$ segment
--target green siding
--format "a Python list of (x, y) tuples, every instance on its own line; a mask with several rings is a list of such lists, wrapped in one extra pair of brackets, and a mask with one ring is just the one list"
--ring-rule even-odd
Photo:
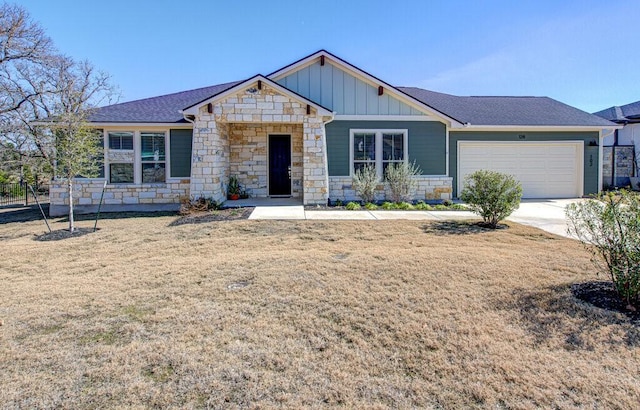
[(172, 129), (170, 132), (170, 173), (171, 177), (190, 177), (191, 167), (192, 141), (192, 129)]
[[(572, 141), (584, 141), (584, 195), (593, 194), (598, 192), (598, 146), (589, 145), (598, 142), (598, 132), (456, 132), (451, 129), (450, 134), (449, 159), (450, 157), (450, 174), (453, 178), (453, 196), (457, 198), (457, 141)], [(519, 138), (523, 135), (524, 139)]]
[(393, 97), (387, 91), (380, 96), (378, 94), (378, 88), (356, 77), (327, 61), (323, 67), (318, 60), (312, 64), (278, 80), (279, 84), (341, 115), (423, 115), (420, 111)]
[(334, 121), (326, 125), (327, 149), (328, 168), (330, 176), (348, 176), (350, 171), (349, 158), (349, 143), (350, 129), (408, 129), (408, 152), (410, 161), (415, 161), (419, 165), (423, 175), (444, 175), (446, 171), (446, 126), (439, 122), (405, 121)]

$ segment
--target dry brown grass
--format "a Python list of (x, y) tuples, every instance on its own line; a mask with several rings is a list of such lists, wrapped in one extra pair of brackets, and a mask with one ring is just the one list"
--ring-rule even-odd
[[(175, 215), (101, 220), (101, 230), (81, 237), (45, 242), (33, 240), (45, 227), (39, 220), (0, 224), (2, 251), (0, 268), (0, 405), (10, 407), (106, 408), (111, 407), (244, 408), (344, 406), (374, 408), (397, 407), (455, 408), (466, 407), (529, 408), (540, 407), (637, 408), (640, 398), (640, 328), (621, 315), (594, 308), (572, 298), (569, 284), (594, 278), (588, 256), (578, 243), (512, 223), (507, 230), (489, 231), (464, 223), (430, 223), (411, 221), (227, 221), (177, 225)], [(57, 221), (53, 229), (62, 229), (65, 223)], [(93, 226), (89, 220), (78, 225)]]

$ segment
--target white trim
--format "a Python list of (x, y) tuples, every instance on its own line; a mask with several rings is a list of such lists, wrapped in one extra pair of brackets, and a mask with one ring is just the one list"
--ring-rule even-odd
[(460, 171), (461, 161), (460, 159), (461, 143), (481, 144), (485, 143), (494, 144), (512, 144), (524, 144), (528, 145), (537, 144), (570, 144), (575, 145), (581, 148), (578, 153), (577, 157), (578, 161), (577, 168), (579, 170), (578, 177), (578, 197), (582, 197), (584, 194), (584, 140), (568, 140), (564, 141), (560, 140), (548, 141), (511, 141), (471, 140), (459, 140), (457, 143), (457, 149), (456, 192), (456, 196), (459, 198), (463, 182), (461, 177), (460, 179)]
[(457, 128), (451, 132), (478, 131), (511, 131), (515, 132), (534, 131), (600, 131), (603, 129), (614, 129), (622, 127), (583, 126), (533, 126), (493, 125), (473, 125), (469, 124), (463, 128)]
[(401, 92), (391, 85), (371, 75), (331, 54), (324, 50), (321, 50), (293, 64), (283, 68), (269, 75), (268, 78), (276, 81), (288, 75), (293, 72), (306, 67), (316, 62), (323, 55), (325, 59), (325, 64), (330, 64), (339, 68), (349, 73), (355, 77), (375, 87), (382, 86), (386, 92), (403, 102), (422, 112), (440, 119), (441, 120), (449, 123), (453, 126), (463, 126), (463, 124), (451, 117), (438, 111), (405, 93)]
[(267, 134), (267, 167), (266, 171), (267, 175), (267, 197), (281, 198), (286, 197), (293, 197), (293, 179), (294, 178), (290, 177), (290, 195), (270, 195), (270, 157), (271, 147), (270, 140), (271, 136), (289, 136), (290, 154), (290, 163), (289, 168), (292, 175), (293, 169), (293, 139), (292, 134), (288, 133), (280, 133), (274, 132)]
[(294, 93), (290, 90), (261, 75), (257, 75), (243, 82), (238, 84), (233, 87), (203, 101), (189, 107), (188, 107), (182, 111), (183, 115), (199, 115), (199, 108), (205, 105), (235, 94), (244, 89), (256, 83), (260, 80), (280, 93), (292, 99), (301, 103), (308, 104), (316, 109), (319, 116), (326, 116), (333, 117), (334, 113), (310, 100), (306, 99), (306, 98)]
[(381, 129), (378, 128), (374, 129), (349, 129), (349, 173), (346, 177), (353, 178), (354, 174), (354, 145), (353, 141), (355, 133), (367, 133), (374, 134), (376, 147), (374, 165), (375, 165), (378, 176), (382, 178), (383, 159), (382, 135), (385, 133), (403, 133), (403, 148), (404, 158), (402, 162), (408, 163), (409, 154), (408, 145), (408, 129)]
[(339, 120), (348, 121), (420, 121), (441, 122), (441, 120), (433, 117), (429, 115), (335, 115), (334, 120), (339, 121)]

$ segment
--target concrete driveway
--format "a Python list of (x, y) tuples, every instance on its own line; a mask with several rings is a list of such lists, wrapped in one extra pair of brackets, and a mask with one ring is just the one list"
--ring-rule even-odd
[(514, 212), (507, 220), (541, 229), (551, 233), (567, 237), (571, 237), (567, 233), (567, 226), (565, 212), (566, 206), (572, 203), (583, 201), (585, 200), (579, 198), (574, 199), (522, 200), (519, 209)]

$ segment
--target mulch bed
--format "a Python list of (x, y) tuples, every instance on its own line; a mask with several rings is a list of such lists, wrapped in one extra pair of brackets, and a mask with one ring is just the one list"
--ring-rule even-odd
[(599, 281), (591, 281), (589, 282), (575, 284), (571, 286), (571, 293), (577, 298), (596, 307), (625, 314), (631, 319), (635, 321), (640, 321), (640, 311), (634, 311), (627, 309), (626, 304), (620, 299), (611, 282)]
[(253, 207), (246, 207), (242, 208), (231, 208), (193, 213), (188, 215), (183, 216), (171, 223), (172, 226), (175, 226), (189, 224), (195, 224), (206, 223), (216, 221), (224, 221), (248, 219), (255, 208)]
[[(78, 237), (86, 235), (94, 232), (94, 228), (85, 228), (75, 227), (73, 234), (67, 229), (56, 230), (39, 235), (34, 236), (34, 240), (41, 241), (55, 241), (67, 239), (74, 237)], [(96, 229), (100, 231), (100, 228)]]

